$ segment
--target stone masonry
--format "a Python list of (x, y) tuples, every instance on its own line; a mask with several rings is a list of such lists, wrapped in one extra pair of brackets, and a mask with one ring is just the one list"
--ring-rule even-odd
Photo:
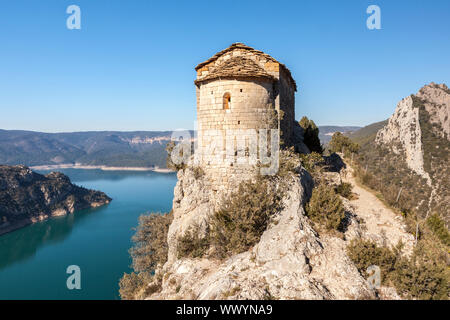
[[(237, 42), (196, 67), (197, 77), (195, 81), (197, 100), (198, 144), (196, 152), (198, 159), (198, 164), (210, 178), (212, 189), (216, 191), (226, 188), (234, 182), (238, 182), (248, 178), (253, 174), (255, 166), (258, 162), (268, 164), (260, 157), (266, 154), (275, 155), (269, 152), (271, 139), (276, 142), (276, 137), (271, 135), (278, 133), (283, 144), (288, 146), (292, 144), (293, 136), (293, 126), (295, 119), (295, 93), (297, 86), (288, 69), (269, 55), (240, 43)], [(261, 148), (266, 140), (268, 148)]]

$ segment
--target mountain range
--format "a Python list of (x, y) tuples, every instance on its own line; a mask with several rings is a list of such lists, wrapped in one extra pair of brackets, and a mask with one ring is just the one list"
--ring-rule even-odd
[[(165, 150), (166, 145), (171, 139), (172, 131), (137, 131), (131, 132), (109, 131), (73, 132), (63, 133), (48, 133), (18, 130), (0, 130), (0, 164), (13, 165), (39, 166), (46, 165), (75, 164), (90, 166), (131, 167), (152, 167), (165, 168), (167, 154)], [(329, 142), (333, 133), (338, 131), (349, 134), (360, 128), (353, 126), (319, 126), (319, 138), (324, 145)]]
[(124, 167), (165, 167), (166, 154), (165, 147), (171, 136), (171, 131), (152, 131), (120, 132), (112, 131), (90, 132), (56, 133), (46, 133), (29, 131), (9, 130), (0, 130), (0, 164), (16, 165), (20, 164), (29, 166), (67, 164), (98, 165)]

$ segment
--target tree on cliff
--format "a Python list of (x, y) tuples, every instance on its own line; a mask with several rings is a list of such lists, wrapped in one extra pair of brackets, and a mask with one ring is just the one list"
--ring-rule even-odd
[(321, 145), (319, 137), (319, 130), (313, 120), (309, 120), (305, 115), (299, 122), (300, 126), (304, 129), (304, 142), (310, 150), (312, 152), (322, 153), (323, 151), (322, 145)]
[(353, 142), (346, 136), (345, 136), (340, 132), (335, 132), (333, 135), (331, 140), (329, 144), (329, 148), (331, 152), (341, 152), (346, 153), (348, 152), (355, 153), (359, 151), (359, 146), (358, 144)]

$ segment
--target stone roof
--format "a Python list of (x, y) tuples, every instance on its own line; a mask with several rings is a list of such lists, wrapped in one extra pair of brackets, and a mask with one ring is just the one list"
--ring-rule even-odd
[[(269, 55), (259, 50), (257, 50), (242, 43), (233, 43), (232, 45), (225, 49), (217, 53), (209, 59), (197, 65), (195, 68), (196, 71), (206, 65), (216, 60), (221, 56), (232, 50), (237, 49), (247, 50), (257, 55), (265, 57), (267, 60), (275, 62), (279, 64), (284, 70), (290, 78), (294, 86), (295, 90), (297, 90), (296, 83), (292, 76), (290, 70), (286, 66), (275, 59)], [(256, 74), (258, 77), (262, 68), (255, 63), (249, 59), (243, 59), (239, 62), (242, 62), (248, 63), (249, 60), (259, 68)], [(199, 82), (209, 79), (213, 79), (212, 75), (208, 74), (207, 76), (203, 78), (195, 81)], [(232, 61), (233, 58), (226, 61), (228, 63), (232, 62), (238, 64), (239, 61)], [(249, 72), (251, 69), (255, 69), (254, 66), (250, 66), (247, 68)], [(263, 70), (264, 73), (270, 76), (268, 73)], [(239, 71), (244, 73), (246, 71)]]
[(213, 67), (208, 70), (208, 74), (204, 77), (195, 81), (196, 84), (204, 81), (209, 80), (221, 78), (226, 78), (235, 77), (246, 78), (250, 77), (255, 78), (263, 78), (267, 79), (271, 81), (276, 81), (276, 78), (267, 72), (255, 62), (248, 58), (237, 56), (238, 57), (233, 57)]

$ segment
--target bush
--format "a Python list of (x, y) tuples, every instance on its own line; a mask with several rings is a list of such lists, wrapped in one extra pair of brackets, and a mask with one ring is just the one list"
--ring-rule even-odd
[(385, 282), (389, 275), (394, 269), (398, 254), (394, 251), (386, 247), (380, 247), (374, 242), (370, 240), (353, 239), (347, 247), (347, 253), (349, 257), (354, 263), (360, 273), (364, 275), (368, 267), (372, 265), (377, 265), (381, 270), (381, 275), (383, 283)]
[(122, 300), (131, 300), (136, 299), (138, 294), (141, 292), (143, 292), (147, 285), (151, 280), (151, 275), (147, 273), (143, 272), (139, 273), (131, 272), (130, 274), (124, 273), (123, 277), (119, 280), (119, 293)]
[(210, 246), (210, 241), (208, 232), (203, 238), (200, 234), (199, 228), (197, 227), (192, 230), (187, 231), (182, 237), (178, 239), (177, 248), (177, 252), (178, 258), (188, 257), (191, 258), (198, 258), (204, 256), (208, 250)]
[(343, 182), (335, 188), (336, 193), (344, 197), (344, 198), (351, 199), (352, 197), (352, 192), (353, 186), (349, 183)]
[[(175, 164), (172, 160), (171, 154), (176, 145), (174, 141), (171, 141), (167, 143), (166, 148), (167, 156), (166, 160), (166, 164), (167, 168), (172, 170), (177, 171), (185, 168), (187, 164), (183, 163), (179, 164)], [(182, 153), (180, 150), (180, 157), (182, 157)]]
[(216, 212), (212, 218), (211, 225), (211, 241), (214, 246), (215, 254), (220, 258), (224, 258), (233, 254), (237, 254), (245, 251), (258, 242), (262, 234), (266, 229), (270, 221), (274, 214), (282, 210), (282, 192), (274, 187), (275, 183), (270, 183), (267, 178), (258, 177), (256, 181), (245, 181), (240, 184), (237, 191), (233, 193), (224, 203), (222, 209)]
[(154, 285), (149, 287), (147, 286), (152, 280), (152, 275), (155, 269), (158, 264), (164, 264), (167, 260), (168, 251), (167, 236), (168, 230), (173, 218), (173, 213), (171, 212), (168, 214), (157, 214), (153, 213), (149, 215), (140, 215), (139, 222), (136, 233), (132, 238), (134, 245), (130, 250), (130, 254), (132, 258), (132, 266), (134, 271), (129, 274), (125, 273), (119, 282), (119, 293), (121, 298), (126, 300), (135, 299), (137, 294), (141, 292), (148, 295), (159, 289)]
[(306, 170), (312, 174), (318, 171), (322, 170), (322, 169), (325, 164), (325, 162), (321, 154), (320, 154), (316, 152), (313, 152), (309, 154), (302, 154), (300, 155), (302, 163)]
[(317, 126), (315, 124), (313, 120), (309, 120), (305, 115), (299, 122), (300, 126), (304, 129), (304, 142), (311, 152), (313, 152), (322, 153), (323, 151), (322, 145), (321, 145), (319, 137), (319, 130)]
[(449, 291), (449, 275), (445, 262), (439, 261), (439, 257), (434, 256), (430, 249), (423, 241), (418, 243), (410, 259), (400, 256), (402, 244), (392, 249), (378, 246), (372, 241), (368, 240), (361, 240), (353, 239), (347, 248), (347, 253), (361, 274), (365, 275), (367, 268), (371, 265), (377, 265), (381, 268), (382, 283), (386, 285), (393, 285), (396, 289), (398, 293), (407, 298), (424, 299), (447, 299)]
[(306, 212), (309, 218), (313, 221), (324, 227), (328, 230), (338, 230), (345, 215), (343, 204), (341, 198), (337, 195), (332, 187), (328, 186), (324, 183), (320, 183), (318, 187), (314, 187), (311, 198), (309, 202), (306, 206)]
[(205, 174), (203, 169), (201, 167), (197, 166), (195, 167), (193, 167), (192, 170), (193, 170), (195, 179), (200, 179)]
[(331, 152), (339, 152), (346, 153), (350, 152), (353, 153), (357, 153), (359, 150), (359, 146), (358, 144), (353, 142), (346, 136), (345, 136), (340, 132), (335, 132), (333, 135), (331, 140), (329, 144), (329, 148)]
[(445, 274), (445, 266), (433, 263), (417, 263), (413, 260), (409, 261), (403, 257), (396, 266), (395, 270), (391, 276), (393, 282), (399, 294), (423, 300), (436, 300), (447, 299), (449, 290), (448, 280)]
[(447, 228), (446, 227), (445, 222), (436, 214), (432, 214), (427, 220), (427, 224), (432, 231), (434, 235), (435, 235), (441, 240), (444, 245), (450, 246), (450, 234)]
[(139, 224), (136, 232), (132, 239), (134, 246), (130, 249), (130, 253), (133, 260), (133, 269), (137, 272), (152, 272), (158, 264), (164, 264), (167, 260), (168, 251), (167, 236), (169, 227), (173, 219), (173, 213), (171, 212), (168, 214), (153, 213), (149, 215), (141, 215), (139, 218)]

